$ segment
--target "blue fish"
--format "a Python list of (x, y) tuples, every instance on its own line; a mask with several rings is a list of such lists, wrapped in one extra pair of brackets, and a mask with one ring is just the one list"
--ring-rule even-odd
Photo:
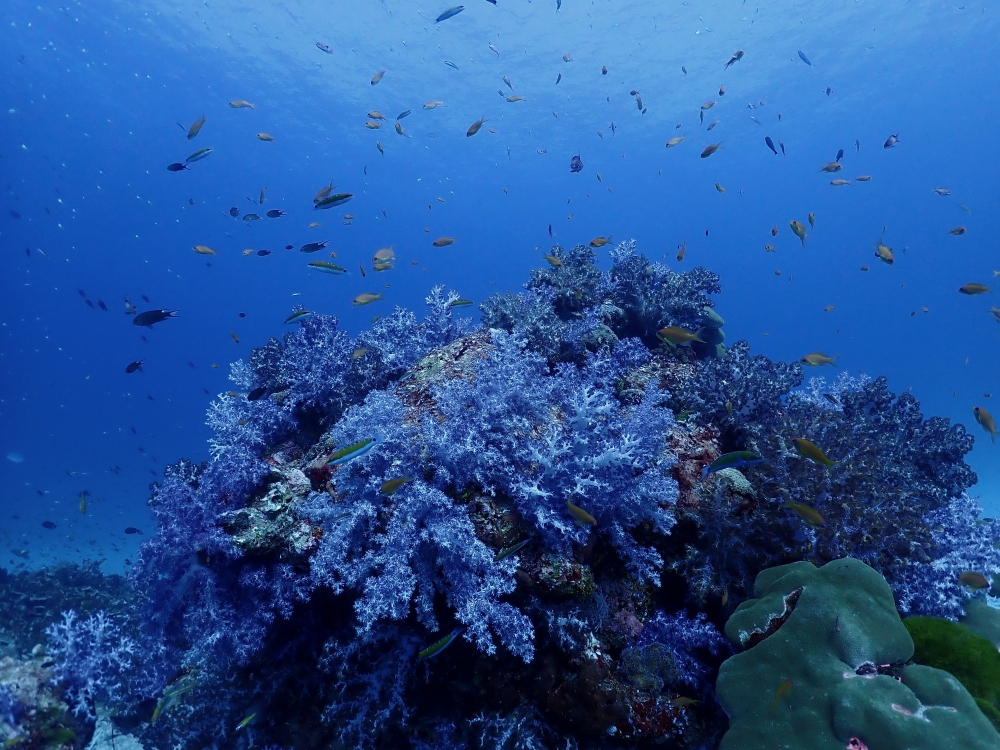
[(438, 23), (453, 17), (458, 14), (464, 10), (464, 6), (459, 5), (450, 8), (446, 10), (437, 17), (435, 23)]
[(367, 453), (383, 440), (380, 436), (376, 436), (371, 438), (365, 439), (345, 447), (333, 454), (327, 462), (328, 465), (338, 465), (346, 463)]
[(798, 55), (801, 60), (805, 63), (810, 66), (812, 66), (811, 62), (808, 58), (802, 51), (798, 51)]
[(736, 451), (721, 455), (709, 465), (703, 468), (702, 473), (702, 478), (705, 479), (708, 475), (725, 468), (738, 468), (755, 465), (766, 461), (761, 456), (749, 451)]

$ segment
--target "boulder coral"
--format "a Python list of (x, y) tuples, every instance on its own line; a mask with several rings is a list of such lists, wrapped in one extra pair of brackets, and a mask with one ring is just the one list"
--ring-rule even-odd
[(722, 664), (717, 685), (718, 698), (732, 721), (720, 750), (792, 750), (836, 750), (865, 747), (886, 750), (951, 747), (978, 750), (1000, 747), (1000, 736), (977, 707), (974, 697), (949, 673), (927, 666), (909, 664), (915, 646), (897, 613), (889, 585), (876, 571), (857, 560), (844, 558), (818, 568), (807, 561), (766, 569), (755, 579), (754, 598), (742, 603), (726, 623), (725, 634), (736, 647), (745, 649)]

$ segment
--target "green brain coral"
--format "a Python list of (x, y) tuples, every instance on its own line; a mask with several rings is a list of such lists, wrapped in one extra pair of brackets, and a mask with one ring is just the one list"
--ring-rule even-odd
[(996, 726), (1000, 728), (1000, 653), (992, 642), (974, 633), (966, 626), (946, 620), (932, 617), (910, 617), (903, 621), (915, 644), (914, 662), (950, 672), (970, 692), (983, 712)]
[(965, 750), (997, 750), (1000, 738), (961, 683), (947, 672), (921, 665), (903, 666), (913, 654), (913, 642), (897, 613), (889, 586), (875, 570), (854, 559), (841, 559), (819, 568), (805, 561), (766, 570), (755, 579), (755, 598), (740, 605), (726, 624), (726, 636), (742, 651), (722, 664), (717, 685), (719, 699), (730, 718), (731, 727), (723, 739), (720, 750), (843, 750), (853, 741), (874, 750), (937, 750), (956, 747)]

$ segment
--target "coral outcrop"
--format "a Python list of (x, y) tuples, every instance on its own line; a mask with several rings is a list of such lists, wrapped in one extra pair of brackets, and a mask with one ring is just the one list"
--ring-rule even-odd
[(956, 677), (937, 668), (908, 664), (915, 647), (895, 608), (891, 590), (881, 575), (861, 562), (850, 558), (832, 561), (820, 567), (804, 561), (765, 570), (756, 579), (753, 598), (740, 605), (726, 624), (726, 636), (742, 651), (722, 664), (717, 685), (718, 696), (732, 723), (721, 744), (722, 750), (749, 750), (780, 747), (813, 750), (868, 747), (883, 750), (950, 747), (984, 750), (998, 747), (1000, 736), (976, 705), (975, 700)]

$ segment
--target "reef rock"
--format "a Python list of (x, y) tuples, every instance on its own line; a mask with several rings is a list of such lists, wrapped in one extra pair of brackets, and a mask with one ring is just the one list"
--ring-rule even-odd
[(914, 644), (896, 612), (890, 587), (875, 570), (856, 560), (844, 558), (818, 568), (804, 561), (765, 570), (755, 579), (755, 598), (742, 603), (727, 622), (726, 635), (736, 647), (746, 649), (723, 663), (717, 683), (717, 694), (732, 723), (721, 744), (721, 750), (792, 750), (838, 750), (867, 747), (882, 750), (909, 750), (947, 748), (982, 750), (1000, 747), (1000, 738), (967, 690), (949, 673), (926, 666), (906, 665), (914, 653)]

